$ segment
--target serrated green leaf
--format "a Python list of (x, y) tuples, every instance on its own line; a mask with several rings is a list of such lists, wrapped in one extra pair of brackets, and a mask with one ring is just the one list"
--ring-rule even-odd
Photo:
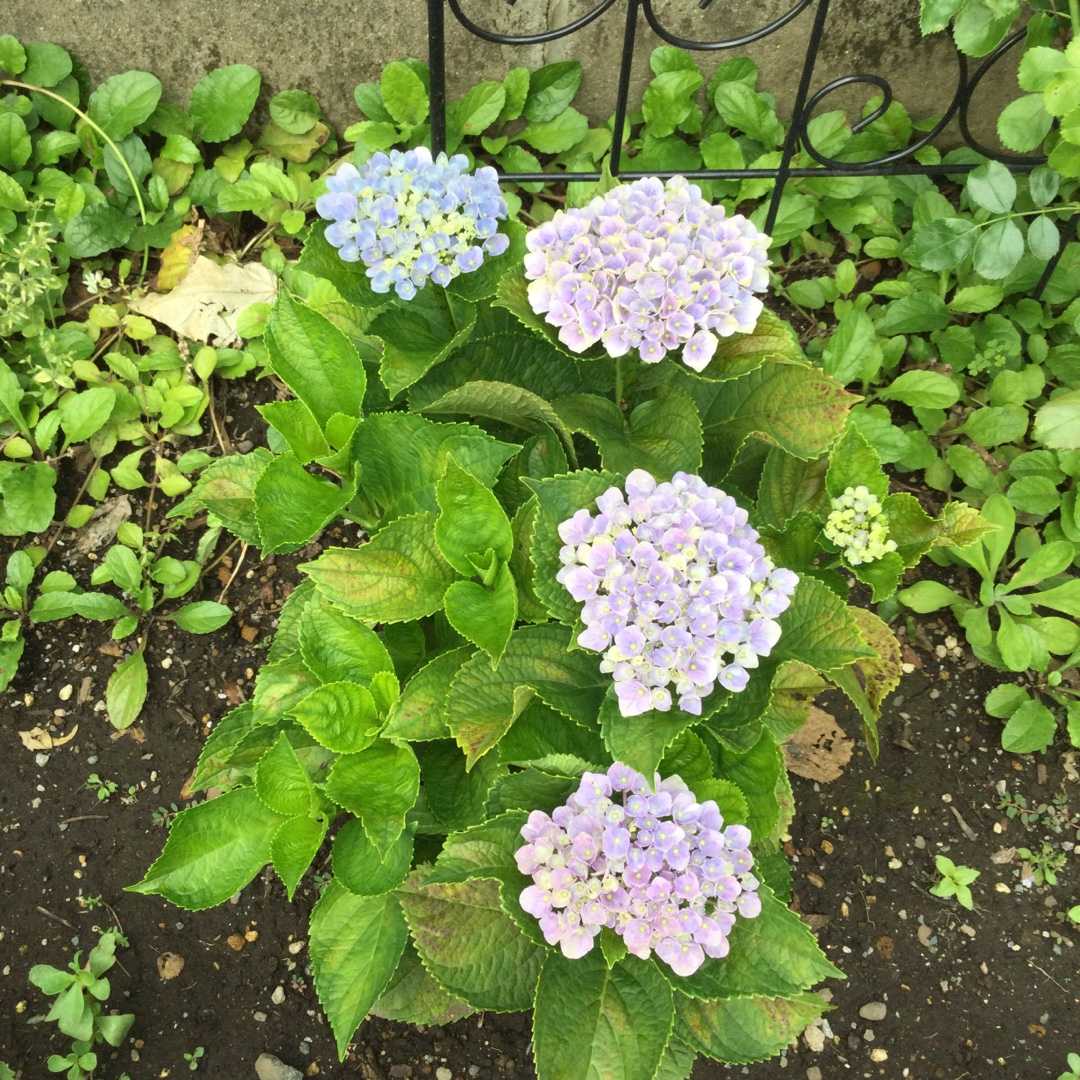
[(290, 818), (280, 825), (271, 842), (271, 858), (275, 871), (286, 888), (287, 897), (291, 901), (300, 882), (321, 847), (328, 829), (327, 819), (299, 816)]
[(390, 981), (407, 944), (408, 932), (398, 901), (392, 892), (377, 896), (357, 896), (336, 882), (331, 882), (312, 911), (309, 929), (309, 949), (317, 995), (331, 1025), (340, 1060), (344, 1060), (352, 1036)]
[(336, 760), (326, 781), (325, 789), (327, 796), (360, 819), (368, 836), (380, 851), (385, 851), (400, 835), (404, 828), (406, 814), (415, 804), (419, 788), (419, 765), (415, 755), (409, 747), (382, 740), (357, 753), (343, 755)]
[(409, 871), (412, 862), (414, 841), (411, 830), (405, 830), (384, 851), (377, 848), (368, 837), (359, 819), (351, 819), (344, 824), (335, 837), (332, 852), (334, 878), (355, 895), (375, 896), (391, 891), (403, 882)]
[(160, 896), (186, 910), (200, 910), (223, 903), (250, 882), (270, 858), (271, 841), (283, 819), (261, 803), (253, 787), (242, 787), (183, 811), (175, 817), (164, 850), (139, 883), (128, 887), (128, 891)]
[(453, 678), (472, 653), (471, 649), (462, 647), (438, 655), (413, 675), (405, 685), (399, 698), (392, 708), (383, 733), (385, 737), (410, 741), (425, 741), (446, 738), (449, 734), (444, 715), (445, 704), (450, 684)]
[(274, 812), (287, 817), (308, 814), (311, 808), (314, 788), (285, 733), (281, 733), (270, 749), (260, 761), (256, 770), (255, 783), (256, 792), (261, 800)]
[(355, 754), (371, 745), (379, 735), (381, 723), (372, 694), (367, 688), (352, 682), (331, 682), (317, 688), (292, 707), (290, 714), (315, 740), (328, 749), (341, 754)]

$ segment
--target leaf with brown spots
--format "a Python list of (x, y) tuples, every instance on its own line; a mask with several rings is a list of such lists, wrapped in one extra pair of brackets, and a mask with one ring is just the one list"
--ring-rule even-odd
[(838, 779), (851, 758), (853, 750), (853, 741), (845, 734), (831, 714), (817, 707), (810, 707), (807, 722), (782, 746), (788, 770), (806, 779), (827, 783)]

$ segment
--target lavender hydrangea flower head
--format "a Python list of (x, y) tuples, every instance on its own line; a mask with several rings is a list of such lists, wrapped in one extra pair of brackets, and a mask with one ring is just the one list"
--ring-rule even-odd
[(722, 206), (708, 204), (697, 186), (678, 176), (665, 182), (653, 177), (617, 187), (581, 208), (562, 211), (527, 234), (526, 272), (530, 307), (559, 331), (559, 338), (569, 349), (580, 353), (599, 341), (613, 358), (636, 348), (643, 362), (659, 362), (670, 352), (681, 350), (683, 362), (696, 371), (704, 370), (714, 355), (720, 337), (753, 331), (764, 305), (753, 293), (766, 290), (769, 238), (742, 215), (727, 217)]
[(486, 255), (500, 255), (508, 249), (509, 238), (498, 230), (499, 220), (509, 217), (507, 205), (499, 187), (497, 170), (485, 166), (470, 175), (465, 155), (433, 157), (426, 147), (372, 154), (361, 170), (346, 162), (327, 181), (328, 191), (315, 201), (319, 215), (331, 222), (324, 234), (345, 262), (364, 261), (373, 291), (384, 294), (392, 288), (401, 299), (411, 300), (429, 279), (443, 287), (460, 274), (477, 271)]
[(680, 777), (656, 778), (652, 791), (641, 774), (618, 761), (604, 773), (584, 773), (577, 791), (550, 814), (533, 810), (520, 833), (527, 843), (514, 853), (519, 870), (534, 880), (520, 895), (521, 908), (537, 918), (545, 939), (572, 960), (589, 953), (604, 926), (621, 936), (630, 953), (647, 960), (654, 951), (678, 976), (691, 976), (707, 957), (722, 958), (729, 952), (728, 936), (738, 917), (755, 918), (761, 910), (747, 827), (725, 824), (714, 800), (699, 802)]
[(585, 628), (576, 640), (585, 648), (602, 653), (601, 671), (612, 674), (621, 715), (628, 716), (672, 708), (672, 685), (682, 711), (700, 716), (703, 699), (719, 684), (734, 693), (745, 689), (750, 673), (778, 642), (782, 630), (776, 620), (788, 607), (799, 578), (793, 571), (776, 567), (763, 548), (745, 510), (721, 490), (709, 486), (700, 478), (679, 471), (670, 482), (659, 483), (645, 470), (634, 470), (626, 477), (625, 492), (612, 486), (596, 500), (597, 514), (583, 508), (559, 525), (561, 567), (556, 578), (579, 603)]

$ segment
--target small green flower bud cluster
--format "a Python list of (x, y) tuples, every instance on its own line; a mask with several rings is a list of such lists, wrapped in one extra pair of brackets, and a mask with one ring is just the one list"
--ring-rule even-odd
[(840, 548), (844, 558), (851, 566), (877, 561), (898, 548), (896, 542), (889, 538), (888, 522), (884, 516), (882, 502), (863, 485), (846, 488), (841, 495), (831, 500), (832, 510), (825, 524), (825, 536)]

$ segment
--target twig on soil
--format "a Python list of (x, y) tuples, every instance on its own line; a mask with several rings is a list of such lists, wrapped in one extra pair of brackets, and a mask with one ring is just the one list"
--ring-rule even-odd
[(81, 815), (79, 816), (64, 819), (58, 823), (62, 825), (67, 825), (73, 823), (90, 820), (108, 820), (108, 815)]
[(961, 830), (969, 841), (976, 841), (979, 837), (975, 830), (970, 827), (961, 815), (958, 809), (954, 805), (949, 805), (949, 809), (955, 818)]
[(39, 905), (35, 908), (38, 912), (58, 922), (72, 930), (77, 932), (77, 928), (72, 923), (60, 916)]
[(1064, 986), (1037, 964), (1029, 959), (1028, 966), (1038, 971), (1042, 974), (1068, 997), (1073, 996)]
[(241, 551), (230, 576), (224, 587), (218, 597), (217, 603), (222, 603), (225, 595), (235, 579), (243, 563), (249, 548), (248, 543), (244, 542), (241, 547)]
[(221, 427), (218, 420), (215, 405), (215, 398), (208, 381), (207, 390), (207, 394), (210, 418), (215, 435), (223, 454), (227, 455), (232, 452), (232, 444), (227, 435)]

